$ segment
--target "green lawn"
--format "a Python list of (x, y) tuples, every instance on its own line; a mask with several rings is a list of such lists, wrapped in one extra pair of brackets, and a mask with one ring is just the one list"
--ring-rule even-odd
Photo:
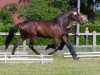
[(34, 63), (24, 64), (26, 63), (22, 64), (2, 64), (1, 62), (0, 67), (0, 75), (100, 75), (100, 58), (82, 58), (77, 61), (76, 61), (71, 58), (63, 58), (59, 56), (57, 57), (56, 55), (54, 58), (55, 60), (51, 63), (43, 63), (45, 64)]

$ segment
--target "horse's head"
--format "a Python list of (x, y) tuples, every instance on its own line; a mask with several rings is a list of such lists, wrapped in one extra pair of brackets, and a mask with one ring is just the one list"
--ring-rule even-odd
[(87, 17), (86, 16), (79, 13), (78, 14), (78, 10), (79, 9), (75, 8), (69, 12), (69, 17), (71, 21), (75, 21), (81, 24), (88, 22), (87, 21)]

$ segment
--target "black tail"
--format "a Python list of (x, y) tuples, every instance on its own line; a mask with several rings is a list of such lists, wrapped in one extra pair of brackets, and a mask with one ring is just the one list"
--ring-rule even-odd
[(5, 41), (5, 48), (7, 49), (9, 45), (12, 40), (12, 38), (13, 38), (15, 33), (16, 33), (18, 29), (20, 24), (18, 24), (16, 25), (10, 29), (9, 33)]

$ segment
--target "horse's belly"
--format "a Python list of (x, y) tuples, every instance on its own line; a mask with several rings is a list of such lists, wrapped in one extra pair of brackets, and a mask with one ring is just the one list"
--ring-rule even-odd
[(46, 32), (40, 32), (42, 33), (38, 32), (37, 35), (37, 36), (42, 37), (47, 37), (47, 38), (52, 36), (53, 35), (49, 32), (50, 33)]

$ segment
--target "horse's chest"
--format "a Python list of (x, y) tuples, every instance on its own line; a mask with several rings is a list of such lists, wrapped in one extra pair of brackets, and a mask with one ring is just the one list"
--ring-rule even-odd
[(62, 36), (63, 34), (64, 33), (62, 28), (60, 27), (53, 27), (52, 31), (52, 35), (55, 36)]

